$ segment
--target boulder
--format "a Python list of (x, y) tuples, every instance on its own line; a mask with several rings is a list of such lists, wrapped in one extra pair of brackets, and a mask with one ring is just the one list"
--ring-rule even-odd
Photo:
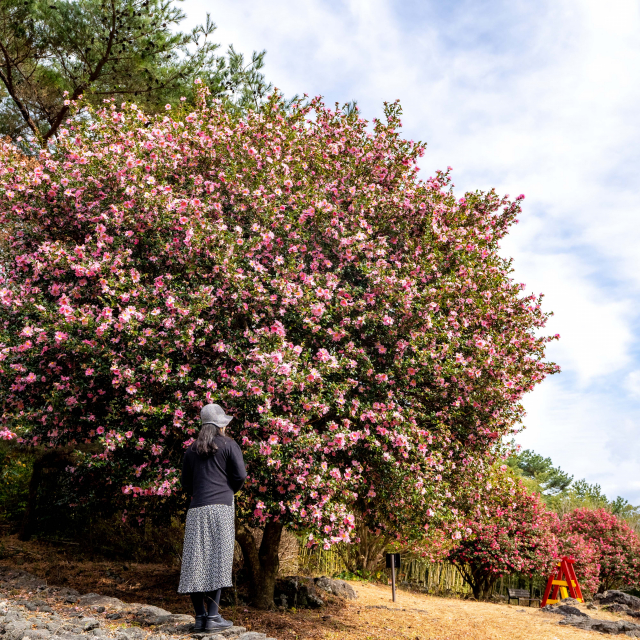
[(49, 638), (51, 635), (51, 631), (44, 629), (28, 629), (24, 631), (23, 639), (25, 637), (29, 638), (33, 640), (41, 640), (45, 638)]
[(146, 636), (145, 631), (139, 627), (124, 627), (126, 628), (119, 629), (116, 636), (116, 640), (140, 640)]
[(605, 634), (615, 635), (620, 634), (625, 634), (630, 637), (640, 637), (640, 625), (623, 620), (613, 621), (608, 621), (593, 619), (587, 616), (572, 615), (563, 618), (558, 624), (572, 626), (581, 629), (595, 631)]
[(314, 580), (316, 588), (340, 597), (350, 600), (357, 599), (357, 595), (353, 587), (343, 580), (329, 578), (325, 576), (323, 576)]
[(286, 608), (296, 607), (297, 608), (319, 608), (324, 606), (324, 601), (318, 596), (315, 581), (311, 578), (296, 576), (289, 576), (276, 581), (274, 599), (276, 603)]
[(106, 607), (117, 610), (126, 607), (126, 603), (117, 598), (102, 595), (94, 593), (89, 593), (76, 598), (79, 605), (91, 607), (98, 606)]
[(169, 622), (172, 616), (171, 612), (155, 606), (149, 605), (143, 605), (136, 609), (134, 616), (137, 621), (147, 625), (160, 625)]
[(614, 603), (609, 605), (603, 605), (602, 609), (611, 612), (615, 613), (626, 612), (630, 611), (629, 605), (617, 603)]
[(97, 619), (86, 617), (88, 618), (81, 618), (79, 622), (82, 626), (83, 631), (90, 631), (99, 627), (101, 623)]
[(30, 624), (29, 624), (24, 620), (16, 620), (11, 622), (6, 623), (4, 629), (4, 634), (3, 638), (6, 640), (21, 640), (24, 635), (26, 630), (30, 628)]
[(601, 594), (596, 594), (595, 598), (600, 605), (611, 604), (617, 603), (618, 604), (623, 604), (634, 610), (640, 610), (640, 598), (637, 597), (618, 590), (609, 590)]
[(568, 605), (555, 606), (557, 607), (545, 606), (542, 610), (549, 613), (557, 614), (565, 616), (579, 616), (589, 618), (589, 616), (580, 610), (576, 607)]

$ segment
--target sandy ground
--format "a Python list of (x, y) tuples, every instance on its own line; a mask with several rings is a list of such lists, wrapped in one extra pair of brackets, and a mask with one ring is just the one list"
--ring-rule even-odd
[[(396, 603), (391, 602), (391, 587), (359, 582), (350, 582), (359, 596), (357, 600), (347, 602), (327, 597), (327, 606), (320, 610), (283, 611), (263, 612), (244, 606), (222, 608), (223, 615), (250, 630), (261, 631), (282, 640), (497, 640), (594, 640), (599, 634), (558, 625), (561, 616), (542, 612), (538, 609), (513, 605), (481, 603), (457, 599), (448, 599), (399, 590)], [(125, 563), (85, 557), (76, 546), (63, 547), (38, 541), (22, 543), (13, 535), (0, 539), (0, 565), (21, 569), (46, 579), (49, 584), (75, 588), (81, 593), (95, 592), (117, 597), (125, 601), (152, 604), (176, 613), (192, 613), (189, 599), (176, 593), (180, 569), (156, 564)], [(618, 614), (589, 610), (582, 604), (582, 609), (592, 617), (609, 620), (621, 619)]]
[[(423, 640), (485, 640), (502, 638), (510, 640), (530, 640), (593, 639), (600, 634), (557, 625), (560, 616), (543, 612), (538, 609), (513, 605), (501, 605), (435, 597), (400, 591), (395, 604), (391, 601), (390, 587), (351, 582), (359, 596), (358, 600), (349, 604), (339, 620), (348, 628), (325, 633), (323, 638), (334, 640), (353, 638), (365, 640), (377, 638)], [(579, 606), (588, 614), (599, 619), (616, 620), (616, 615), (604, 612), (587, 610), (585, 606)]]

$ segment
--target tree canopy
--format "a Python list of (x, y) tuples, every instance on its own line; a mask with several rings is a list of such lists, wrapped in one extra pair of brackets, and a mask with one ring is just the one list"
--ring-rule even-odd
[(266, 528), (262, 544), (275, 544), (283, 525), (304, 530), (325, 547), (350, 539), (356, 509), (369, 524), (414, 541), (443, 519), (455, 518), (454, 495), (466, 482), (483, 487), (485, 467), (502, 436), (515, 432), (522, 414), (521, 396), (558, 368), (543, 358), (548, 337), (536, 335), (547, 319), (538, 297), (521, 295), (522, 286), (510, 277), (511, 264), (498, 254), (498, 243), (519, 214), (521, 201), (477, 191), (455, 199), (446, 172), (419, 181), (417, 163), (425, 147), (400, 137), (400, 105), (386, 105), (386, 121), (365, 122), (354, 110), (332, 110), (318, 100), (288, 108), (283, 98), (274, 94), (261, 110), (241, 116), (218, 100), (207, 102), (206, 86), (195, 109), (150, 117), (133, 103), (120, 110), (113, 101), (60, 129), (57, 142), (35, 159), (26, 159), (9, 143), (0, 150), (0, 221), (7, 231), (0, 296), (1, 340), (0, 396), (4, 434), (26, 443), (79, 449), (70, 472), (79, 491), (89, 483), (123, 488), (125, 496), (168, 496), (179, 490), (178, 469), (183, 449), (193, 440), (203, 402), (218, 402), (236, 417), (233, 433), (243, 447), (250, 473), (237, 507), (242, 522)]
[(0, 5), (0, 78), (3, 90), (0, 94), (0, 132), (15, 140), (21, 136), (37, 142), (51, 138), (68, 117), (71, 103), (82, 96), (91, 104), (99, 104), (104, 98), (116, 96), (120, 101), (133, 99), (148, 111), (159, 111), (166, 103), (175, 104), (181, 97), (193, 101), (193, 80), (197, 75), (208, 85), (214, 94), (241, 109), (259, 104), (269, 89), (260, 70), (263, 65), (264, 52), (254, 54), (248, 63), (231, 47), (227, 56), (216, 56), (218, 45), (211, 41), (215, 26), (207, 15), (205, 24), (185, 34), (174, 29), (185, 17), (172, 0), (5, 0)]
[(637, 531), (640, 529), (640, 508), (631, 504), (625, 499), (620, 496), (611, 501), (603, 492), (600, 485), (596, 483), (592, 484), (583, 479), (576, 481), (559, 467), (554, 467), (551, 459), (542, 456), (530, 450), (523, 450), (510, 456), (507, 461), (508, 466), (519, 476), (530, 491), (540, 494), (548, 507), (562, 515), (570, 512), (577, 508), (599, 509), (603, 508), (624, 520)]

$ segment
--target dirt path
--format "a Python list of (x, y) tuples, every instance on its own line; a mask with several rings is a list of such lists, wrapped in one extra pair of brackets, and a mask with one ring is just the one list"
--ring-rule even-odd
[[(282, 640), (535, 640), (597, 640), (597, 633), (557, 625), (561, 616), (541, 612), (536, 608), (471, 602), (399, 591), (397, 604), (391, 603), (391, 591), (389, 587), (351, 581), (360, 598), (350, 602), (327, 598), (327, 607), (317, 610), (260, 612), (247, 606), (223, 607), (223, 615), (250, 630), (260, 631)], [(175, 613), (192, 613), (188, 597), (175, 593), (180, 569), (157, 564), (127, 563), (84, 557), (77, 547), (62, 547), (38, 541), (22, 543), (13, 536), (7, 536), (0, 540), (0, 566), (15, 567), (45, 579), (51, 584), (72, 588), (83, 594), (92, 592), (119, 598), (126, 602), (135, 602), (159, 606)], [(619, 616), (601, 611), (587, 611), (590, 616), (606, 620), (620, 620)]]
[[(400, 591), (395, 604), (391, 602), (390, 588), (371, 584), (350, 582), (360, 597), (354, 603), (350, 602), (340, 619), (351, 628), (327, 634), (323, 637), (329, 640), (365, 639), (456, 640), (492, 640), (496, 639), (515, 640), (595, 640), (599, 634), (557, 625), (561, 616), (542, 612), (536, 608), (472, 602), (463, 600), (434, 597)], [(599, 611), (596, 616), (601, 619), (618, 620), (615, 615)], [(588, 611), (592, 616), (596, 612)]]

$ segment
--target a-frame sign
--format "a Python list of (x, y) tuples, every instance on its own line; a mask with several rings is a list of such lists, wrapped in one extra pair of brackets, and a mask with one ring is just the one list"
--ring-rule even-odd
[(548, 604), (556, 604), (558, 600), (570, 597), (574, 598), (580, 602), (584, 602), (580, 586), (575, 573), (573, 565), (576, 560), (566, 557), (562, 557), (556, 568), (552, 573), (548, 580), (544, 595), (540, 605), (542, 608)]

